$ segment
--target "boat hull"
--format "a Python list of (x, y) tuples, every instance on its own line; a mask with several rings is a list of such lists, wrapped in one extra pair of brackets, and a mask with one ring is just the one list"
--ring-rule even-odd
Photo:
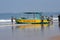
[(42, 20), (33, 20), (21, 19), (16, 19), (15, 22), (16, 20), (16, 24), (48, 24), (50, 22), (47, 20), (43, 20), (43, 23)]

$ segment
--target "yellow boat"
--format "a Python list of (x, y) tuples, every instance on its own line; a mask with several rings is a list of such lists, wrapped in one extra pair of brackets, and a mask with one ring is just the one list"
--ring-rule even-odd
[[(16, 19), (16, 23), (19, 24), (41, 24), (42, 22), (41, 23), (42, 20), (33, 20), (21, 19)], [(43, 20), (43, 23), (45, 24), (50, 22), (46, 20)]]
[[(19, 19), (15, 19), (16, 23), (19, 24), (43, 24), (41, 23), (46, 24), (50, 22), (46, 19), (43, 19), (43, 23), (41, 17), (42, 16), (41, 13), (37, 12), (25, 12), (25, 14), (30, 14), (28, 15), (32, 14), (33, 15), (33, 19), (31, 19), (23, 17)], [(39, 15), (39, 19), (38, 17), (36, 17), (36, 14), (37, 16)], [(38, 18), (38, 19), (37, 20), (37, 18)], [(38, 14), (38, 15), (37, 15), (37, 14)]]

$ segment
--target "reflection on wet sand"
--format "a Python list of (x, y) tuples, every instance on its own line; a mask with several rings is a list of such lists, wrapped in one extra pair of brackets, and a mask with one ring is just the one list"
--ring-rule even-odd
[(59, 24), (59, 31), (60, 29), (60, 22)]
[(16, 28), (24, 29), (27, 28), (31, 29), (32, 28), (42, 28), (43, 30), (43, 26), (45, 29), (45, 27), (49, 27), (49, 24), (28, 24), (24, 25), (16, 26)]

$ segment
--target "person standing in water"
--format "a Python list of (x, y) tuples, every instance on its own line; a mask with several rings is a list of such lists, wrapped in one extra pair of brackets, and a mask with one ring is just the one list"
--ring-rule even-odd
[(50, 16), (50, 21), (52, 25), (53, 23), (53, 16)]
[(58, 15), (58, 20), (60, 24), (60, 15)]
[(60, 15), (58, 15), (58, 18), (59, 28), (60, 30)]
[(41, 22), (43, 25), (44, 16), (41, 16)]
[(12, 15), (11, 19), (12, 25), (13, 23), (13, 17)]

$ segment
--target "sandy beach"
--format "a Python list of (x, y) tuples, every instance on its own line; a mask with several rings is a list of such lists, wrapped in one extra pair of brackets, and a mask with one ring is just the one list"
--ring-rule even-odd
[(4, 23), (0, 23), (0, 40), (60, 40), (60, 30), (59, 26), (57, 22), (54, 22), (53, 25), (49, 24), (50, 25), (46, 24), (42, 27), (40, 24), (13, 24), (13, 25), (10, 23), (6, 23), (2, 22)]
[(54, 36), (48, 39), (51, 40), (60, 40), (60, 35), (55, 35), (57, 36)]

